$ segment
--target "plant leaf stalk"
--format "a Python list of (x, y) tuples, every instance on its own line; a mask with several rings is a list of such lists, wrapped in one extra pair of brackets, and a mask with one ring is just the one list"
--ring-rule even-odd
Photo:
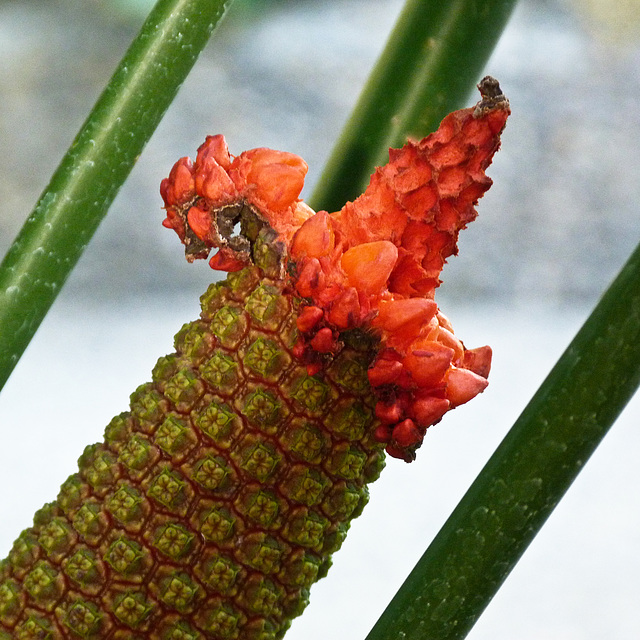
[(369, 634), (366, 640), (457, 640), (465, 637), (632, 396), (640, 383), (640, 244), (458, 505)]
[(231, 0), (159, 0), (136, 37), (8, 252), (0, 267), (0, 390), (6, 381), (109, 207), (115, 196), (216, 26), (223, 16)]
[(421, 138), (434, 131), (447, 113), (461, 107), (480, 76), (518, 0), (451, 0), (444, 2), (425, 0), (408, 0), (327, 163), (309, 203), (316, 210), (336, 211), (363, 192), (375, 167), (385, 164), (389, 147), (401, 147), (408, 137)]

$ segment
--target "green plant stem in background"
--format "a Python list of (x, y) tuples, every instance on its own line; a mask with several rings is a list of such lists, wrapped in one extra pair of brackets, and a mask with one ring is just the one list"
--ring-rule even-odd
[(639, 246), (461, 501), (368, 636), (366, 640), (455, 640), (465, 637), (640, 384), (640, 250)]
[(115, 196), (222, 16), (231, 0), (159, 0), (120, 64), (8, 253), (0, 267), (0, 389), (4, 384), (99, 224)]
[(408, 0), (345, 128), (333, 151), (310, 201), (311, 208), (336, 211), (363, 191), (374, 168), (387, 163), (389, 147), (401, 147), (408, 137), (421, 138), (435, 130), (445, 114), (462, 106), (474, 85), (478, 81), (515, 5), (517, 0), (449, 0), (442, 2), (423, 0)]

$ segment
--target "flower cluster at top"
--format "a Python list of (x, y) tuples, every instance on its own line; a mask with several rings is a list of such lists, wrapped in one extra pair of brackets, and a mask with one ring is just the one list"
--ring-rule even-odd
[(433, 299), (446, 258), (457, 253), (458, 232), (476, 217), (475, 204), (492, 183), (485, 172), (500, 144), (500, 136), (511, 110), (496, 81), (488, 76), (478, 85), (483, 99), (474, 107), (453, 112), (444, 119), (436, 133), (391, 152), (389, 163), (375, 171), (365, 192), (336, 213), (314, 212), (299, 197), (308, 165), (296, 154), (259, 148), (231, 157), (223, 135), (210, 136), (199, 149), (195, 162), (181, 158), (160, 186), (167, 214), (164, 225), (175, 230), (185, 245), (188, 260), (207, 257), (213, 247), (219, 249), (209, 261), (212, 268), (235, 272), (257, 261), (257, 252), (267, 243), (276, 255), (277, 276), (288, 281), (292, 295), (299, 299), (297, 325), (300, 334), (293, 354), (306, 363), (310, 375), (318, 374), (330, 358), (340, 351), (345, 332), (356, 329), (376, 335), (378, 347), (367, 375), (376, 398), (376, 439), (386, 444), (387, 453), (411, 462), (429, 426), (437, 423), (448, 410), (465, 403), (485, 389), (491, 362), (491, 348), (466, 349)]

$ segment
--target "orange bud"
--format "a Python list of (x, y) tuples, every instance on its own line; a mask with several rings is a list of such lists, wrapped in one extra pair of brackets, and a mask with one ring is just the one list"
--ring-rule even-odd
[(187, 214), (187, 219), (189, 226), (193, 231), (201, 240), (205, 240), (209, 231), (211, 218), (208, 212), (194, 206), (190, 208)]
[(415, 453), (409, 448), (405, 448), (400, 446), (396, 446), (389, 444), (385, 449), (386, 453), (391, 456), (398, 459), (403, 460), (408, 463), (415, 460)]
[(317, 290), (323, 287), (326, 279), (318, 259), (314, 258), (305, 262), (296, 282), (296, 287), (301, 296), (306, 297), (312, 297)]
[(313, 349), (321, 353), (328, 353), (333, 351), (336, 347), (336, 343), (334, 339), (332, 330), (326, 327), (320, 329), (312, 339), (311, 338), (310, 344)]
[(238, 192), (233, 182), (223, 167), (219, 165), (213, 157), (208, 156), (203, 159), (202, 163), (196, 165), (196, 169), (195, 184), (198, 194), (216, 204), (220, 204), (232, 201), (238, 198)]
[(413, 417), (417, 424), (423, 427), (427, 427), (433, 424), (442, 418), (442, 416), (450, 409), (450, 403), (448, 399), (430, 396), (430, 397), (419, 398), (412, 403), (411, 410)]
[(397, 331), (401, 327), (409, 323), (423, 325), (427, 323), (434, 317), (437, 310), (437, 304), (434, 300), (422, 298), (408, 298), (410, 299), (390, 300), (384, 300), (379, 303), (378, 309), (379, 313), (373, 322), (373, 326), (381, 328), (391, 332)]
[(222, 134), (207, 136), (204, 143), (198, 148), (196, 160), (196, 168), (202, 165), (207, 158), (211, 158), (219, 165), (225, 169), (229, 168), (231, 163), (231, 159), (226, 141)]
[(178, 160), (171, 169), (167, 182), (161, 183), (161, 194), (165, 202), (165, 206), (170, 206), (183, 203), (188, 200), (194, 195), (195, 190), (192, 161), (187, 157), (183, 157)]
[(396, 443), (402, 447), (409, 447), (416, 444), (422, 440), (423, 435), (411, 419), (407, 419), (393, 427), (392, 436)]
[(454, 355), (454, 350), (450, 348), (433, 341), (420, 341), (413, 344), (411, 349), (403, 361), (404, 366), (411, 374), (414, 381), (421, 387), (435, 386), (442, 378), (451, 365), (451, 362)]
[(474, 372), (467, 369), (452, 368), (447, 373), (445, 377), (446, 383), (446, 395), (451, 403), (452, 408), (458, 406), (467, 402), (480, 393), (488, 386), (488, 381)]
[(292, 348), (292, 353), (296, 359), (303, 359), (307, 351), (307, 347), (306, 343), (302, 340), (298, 339), (295, 343)]
[(373, 294), (381, 292), (386, 288), (389, 277), (398, 259), (398, 251), (396, 246), (390, 241), (383, 240), (374, 242), (357, 245), (346, 251), (341, 259), (341, 265), (348, 277), (350, 284), (360, 291), (366, 294)]
[(477, 348), (468, 350), (465, 351), (464, 360), (464, 368), (468, 369), (484, 378), (487, 378), (490, 372), (491, 367), (492, 353), (491, 347), (487, 346)]
[(374, 431), (374, 438), (377, 442), (386, 443), (390, 441), (391, 435), (391, 428), (387, 425), (379, 425)]
[(375, 387), (385, 384), (390, 384), (396, 381), (400, 375), (403, 369), (402, 363), (396, 360), (392, 360), (378, 359), (368, 371), (368, 377), (371, 385)]
[(292, 205), (298, 198), (303, 186), (308, 167), (305, 161), (296, 154), (264, 148), (257, 148), (242, 153), (231, 164), (230, 175), (239, 190), (245, 189), (249, 193), (269, 206), (272, 210), (282, 210)]
[(167, 217), (162, 221), (162, 225), (166, 228), (175, 230), (182, 239), (184, 236), (184, 221), (177, 213), (174, 209), (167, 209)]
[(246, 263), (240, 260), (236, 259), (232, 253), (223, 249), (221, 249), (210, 259), (209, 264), (212, 269), (217, 270), (232, 272), (238, 271), (246, 267)]
[(348, 288), (338, 296), (332, 305), (328, 318), (329, 322), (333, 324), (340, 329), (349, 328), (353, 327), (360, 318), (360, 305), (357, 291), (353, 288)]
[(322, 372), (323, 367), (321, 363), (310, 363), (312, 364), (307, 364), (306, 367), (307, 375), (311, 377), (317, 375), (321, 370)]
[(299, 259), (304, 257), (317, 258), (328, 255), (334, 248), (335, 240), (335, 236), (330, 224), (330, 219), (327, 212), (320, 211), (305, 221), (295, 234), (293, 238), (290, 252), (293, 258)]
[(390, 424), (394, 424), (398, 422), (402, 419), (404, 412), (399, 403), (395, 402), (390, 404), (380, 401), (376, 403), (375, 410), (375, 415), (380, 421), (386, 425)]
[(439, 343), (449, 347), (454, 350), (454, 359), (456, 360), (464, 358), (464, 348), (460, 340), (458, 340), (452, 331), (440, 326), (436, 329), (434, 339)]
[(314, 328), (320, 321), (323, 317), (324, 313), (322, 309), (316, 306), (304, 306), (296, 320), (297, 329), (302, 332), (306, 332)]

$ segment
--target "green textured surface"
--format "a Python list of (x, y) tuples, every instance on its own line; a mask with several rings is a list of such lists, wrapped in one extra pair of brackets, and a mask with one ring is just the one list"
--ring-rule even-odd
[[(331, 554), (340, 547), (350, 523), (368, 501), (367, 484), (377, 478), (385, 461), (381, 445), (372, 439), (374, 394), (362, 381), (373, 350), (345, 348), (322, 375), (308, 377), (306, 367), (293, 358), (287, 348), (295, 331), (295, 302), (283, 289), (283, 282), (268, 279), (254, 266), (211, 286), (202, 298), (202, 318), (182, 327), (175, 338), (176, 353), (160, 358), (153, 370), (153, 381), (138, 387), (131, 396), (130, 411), (114, 417), (105, 430), (105, 442), (86, 447), (79, 460), (79, 471), (64, 482), (56, 500), (36, 512), (33, 527), (20, 534), (0, 572), (0, 631), (19, 637), (82, 638), (116, 640), (138, 636), (172, 640), (183, 637), (217, 640), (277, 640), (307, 605), (310, 585), (325, 574)], [(355, 430), (345, 423), (351, 415), (359, 416)], [(37, 608), (40, 618), (29, 617)]]
[(368, 636), (366, 640), (455, 640), (465, 637), (578, 474), (640, 384), (640, 250), (639, 246), (466, 494)]

